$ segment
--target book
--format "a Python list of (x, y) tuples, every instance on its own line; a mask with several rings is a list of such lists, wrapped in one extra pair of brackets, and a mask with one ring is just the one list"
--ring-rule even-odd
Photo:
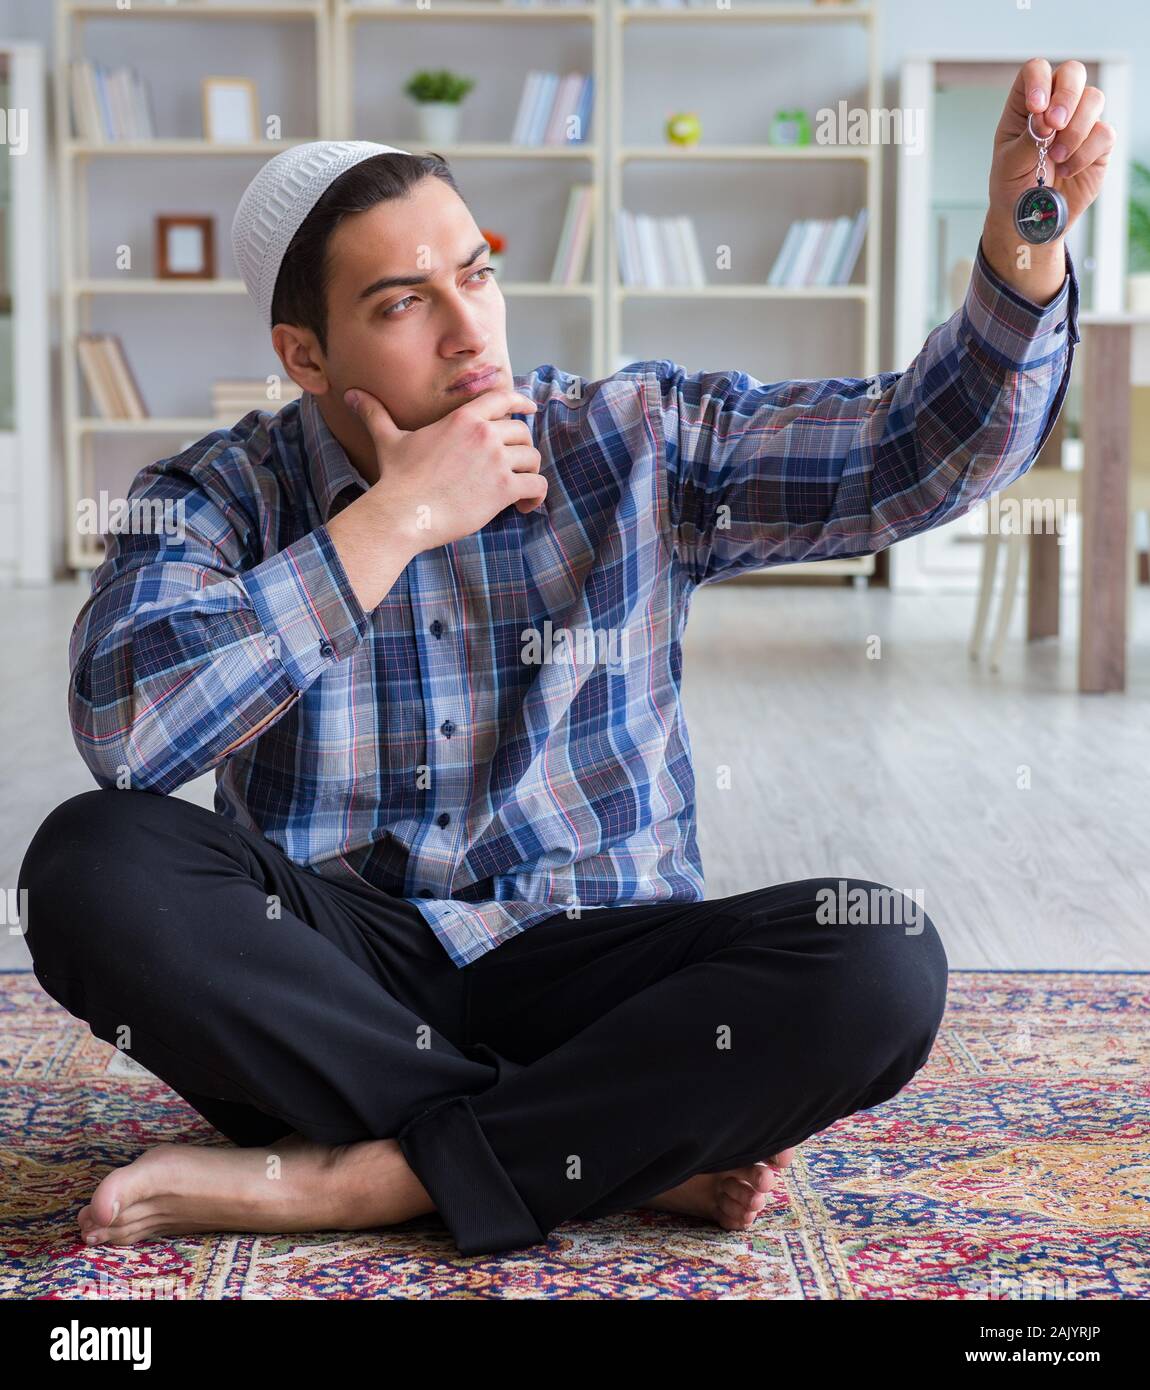
[(98, 414), (108, 419), (145, 419), (149, 415), (118, 336), (104, 333), (79, 333), (77, 337), (77, 353), (82, 372)]

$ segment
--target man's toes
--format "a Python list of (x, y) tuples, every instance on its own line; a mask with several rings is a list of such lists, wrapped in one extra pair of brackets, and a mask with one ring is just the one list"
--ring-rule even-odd
[(108, 1228), (99, 1228), (85, 1238), (85, 1243), (95, 1246), (104, 1245), (129, 1245), (153, 1235), (160, 1235), (165, 1228), (152, 1218), (135, 1221), (125, 1226), (115, 1226)]
[(718, 1198), (718, 1204), (720, 1219), (730, 1228), (745, 1228), (752, 1225), (758, 1213), (749, 1210), (745, 1202), (731, 1195), (725, 1189), (720, 1191)]
[(740, 1179), (728, 1176), (721, 1185), (721, 1191), (724, 1196), (750, 1214), (756, 1215), (767, 1205), (767, 1195)]
[(791, 1165), (795, 1151), (795, 1147), (785, 1149), (776, 1154), (769, 1157), (766, 1161), (771, 1167), (778, 1168), (782, 1168)]
[(739, 1180), (746, 1182), (754, 1191), (764, 1193), (772, 1191), (775, 1187), (776, 1179), (772, 1169), (762, 1164), (756, 1164), (746, 1168), (737, 1170), (734, 1176)]

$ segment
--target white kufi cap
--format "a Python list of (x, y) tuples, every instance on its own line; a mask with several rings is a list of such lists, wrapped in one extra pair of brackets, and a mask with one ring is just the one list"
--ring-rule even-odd
[(319, 141), (296, 145), (276, 155), (261, 168), (243, 193), (232, 224), (232, 243), (235, 262), (264, 323), (271, 329), (272, 302), (280, 265), (294, 235), (327, 188), (347, 170), (366, 159), (385, 153), (411, 153), (393, 146), (367, 141)]

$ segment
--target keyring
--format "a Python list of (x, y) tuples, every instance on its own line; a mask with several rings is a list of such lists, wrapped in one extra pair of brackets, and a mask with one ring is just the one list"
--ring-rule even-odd
[(1044, 149), (1047, 148), (1057, 132), (1053, 131), (1046, 137), (1038, 137), (1033, 130), (1032, 122), (1034, 113), (1028, 113), (1028, 130), (1031, 137), (1034, 141)]

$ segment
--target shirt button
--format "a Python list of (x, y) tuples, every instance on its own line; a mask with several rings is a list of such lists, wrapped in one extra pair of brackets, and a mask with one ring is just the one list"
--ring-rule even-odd
[(455, 730), (455, 726), (450, 720), (446, 720), (440, 727), (441, 731), (446, 737), (450, 737)]
[(435, 637), (439, 638), (443, 630), (443, 624), (437, 619), (430, 624), (430, 630)]
[(1056, 324), (1054, 330), (1056, 332), (1063, 332), (1066, 328), (1066, 319)]
[(431, 898), (433, 895), (433, 890), (426, 888), (419, 890), (419, 896), (425, 898)]
[(450, 821), (450, 816), (446, 813), (442, 813), (437, 819), (437, 824), (441, 827), (446, 827)]
[(332, 644), (326, 640), (322, 640), (319, 646), (319, 653), (325, 658), (330, 657), (334, 651)]

